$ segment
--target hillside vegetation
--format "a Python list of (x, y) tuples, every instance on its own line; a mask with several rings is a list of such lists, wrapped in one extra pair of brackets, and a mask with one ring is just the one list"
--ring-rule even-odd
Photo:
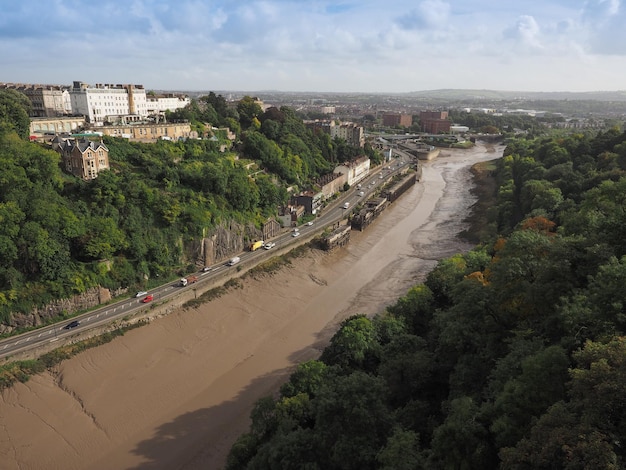
[[(364, 149), (350, 147), (345, 141), (309, 131), (290, 108), (270, 108), (265, 112), (249, 97), (242, 99), (236, 109), (228, 108), (223, 97), (211, 94), (193, 102), (188, 108), (169, 114), (168, 120), (187, 119), (206, 139), (175, 142), (133, 143), (123, 139), (103, 138), (109, 150), (111, 170), (100, 173), (97, 179), (86, 182), (62, 172), (59, 155), (48, 146), (28, 141), (28, 100), (13, 90), (1, 90), (0, 95), (0, 299), (0, 326), (9, 324), (15, 313), (28, 313), (35, 307), (44, 307), (54, 300), (68, 298), (96, 287), (105, 287), (114, 292), (148, 287), (196, 267), (184, 248), (198, 242), (218, 226), (230, 227), (234, 223), (238, 228), (239, 248), (258, 233), (262, 223), (288, 201), (287, 188), (305, 188), (318, 176), (331, 171), (335, 165), (365, 152), (374, 159), (379, 158), (369, 146)], [(216, 126), (229, 126), (237, 135), (233, 144)]]
[(626, 199), (626, 134), (613, 130), (592, 136), (574, 135), (560, 139), (550, 138), (512, 141), (494, 171), (499, 187), (491, 212), (489, 237), (473, 251), (441, 261), (423, 283), (414, 287), (394, 305), (372, 319), (359, 315), (346, 319), (318, 360), (300, 364), (277, 396), (261, 399), (252, 411), (250, 431), (239, 438), (229, 454), (227, 469), (570, 469), (617, 469), (626, 467)]

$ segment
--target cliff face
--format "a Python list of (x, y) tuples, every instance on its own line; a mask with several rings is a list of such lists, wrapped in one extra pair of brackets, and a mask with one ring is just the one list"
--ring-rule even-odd
[(262, 239), (262, 231), (250, 224), (244, 225), (232, 221), (228, 226), (224, 225), (219, 226), (212, 230), (203, 241), (203, 251), (199, 259), (204, 260), (205, 267), (227, 259), (238, 253), (244, 251), (248, 244), (252, 241)]
[(100, 287), (89, 288), (86, 292), (67, 299), (58, 299), (44, 306), (36, 308), (28, 314), (18, 313), (11, 314), (8, 324), (0, 324), (0, 334), (10, 333), (16, 329), (23, 329), (43, 325), (55, 318), (59, 318), (65, 315), (70, 316), (79, 311), (88, 309), (106, 302), (117, 296), (125, 294), (128, 290), (127, 288), (119, 289), (112, 292), (108, 289)]

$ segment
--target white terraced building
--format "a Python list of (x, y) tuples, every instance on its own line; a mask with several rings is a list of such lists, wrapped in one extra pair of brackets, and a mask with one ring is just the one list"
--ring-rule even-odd
[(100, 124), (107, 122), (130, 122), (142, 120), (149, 115), (146, 94), (143, 85), (97, 84), (93, 87), (82, 82), (74, 81), (73, 86), (69, 89), (72, 110), (73, 114), (84, 115), (89, 123)]

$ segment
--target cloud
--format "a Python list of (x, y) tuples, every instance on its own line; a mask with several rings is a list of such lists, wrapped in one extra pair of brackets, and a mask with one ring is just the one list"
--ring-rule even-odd
[(397, 20), (398, 25), (405, 29), (411, 30), (415, 29), (419, 30), (428, 29), (440, 29), (445, 28), (450, 14), (450, 4), (439, 0), (427, 0), (420, 3), (417, 8), (411, 10), (404, 15), (400, 16)]
[(537, 22), (533, 16), (527, 15), (523, 15), (519, 17), (514, 25), (504, 30), (504, 37), (515, 42), (517, 46), (526, 49), (533, 49), (538, 50), (543, 49), (541, 41), (541, 31)]
[(584, 31), (587, 37), (587, 48), (590, 53), (604, 55), (626, 55), (626, 33), (624, 26), (626, 23), (626, 12), (620, 0), (590, 0), (585, 3), (581, 13), (581, 23)]

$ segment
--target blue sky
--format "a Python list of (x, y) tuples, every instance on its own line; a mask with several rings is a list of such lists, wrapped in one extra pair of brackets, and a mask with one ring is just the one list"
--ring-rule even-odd
[(91, 83), (142, 83), (147, 89), (237, 91), (404, 92), (448, 88), (532, 91), (590, 91), (626, 89), (626, 0), (245, 0), (0, 0), (0, 82), (71, 84), (75, 80)]

